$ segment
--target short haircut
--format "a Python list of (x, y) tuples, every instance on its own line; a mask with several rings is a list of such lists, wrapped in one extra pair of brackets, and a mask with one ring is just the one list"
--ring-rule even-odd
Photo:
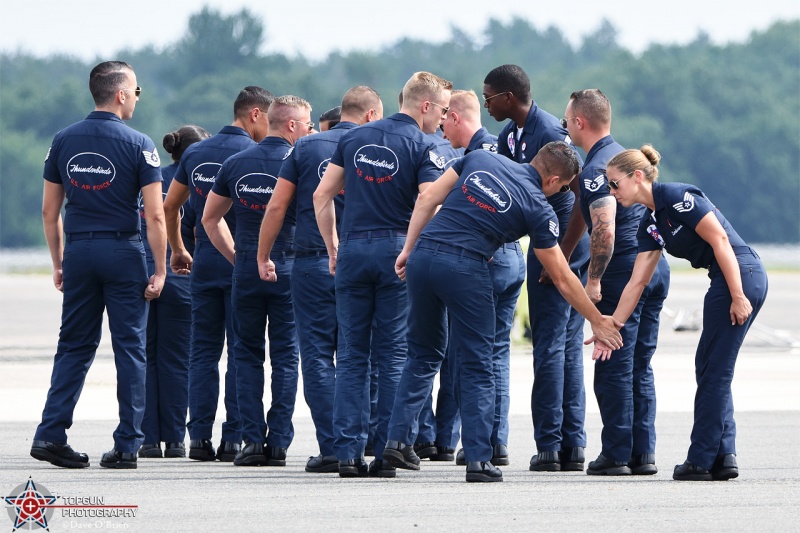
[(184, 152), (190, 145), (212, 136), (211, 134), (200, 126), (192, 125), (185, 125), (172, 132), (166, 134), (163, 139), (162, 144), (165, 150), (171, 154), (173, 161), (179, 162)]
[(484, 84), (490, 85), (497, 93), (510, 92), (522, 103), (529, 103), (531, 100), (531, 86), (529, 77), (521, 67), (511, 64), (506, 64), (495, 68), (488, 73), (484, 80)]
[(459, 114), (470, 121), (480, 121), (480, 112), (481, 106), (476, 93), (472, 90), (454, 90), (451, 95), (450, 106), (450, 110)]
[(582, 114), (589, 122), (591, 126), (609, 126), (611, 122), (612, 112), (611, 105), (607, 97), (598, 89), (587, 89), (573, 92), (570, 96), (573, 112)]
[(342, 106), (337, 106), (328, 110), (321, 114), (319, 118), (319, 122), (330, 122), (331, 127), (332, 126), (340, 122), (341, 118)]
[(414, 73), (404, 86), (402, 91), (403, 105), (409, 104), (413, 106), (418, 105), (427, 100), (432, 100), (439, 99), (445, 90), (450, 91), (454, 85), (451, 82), (431, 73), (422, 71)]
[(380, 96), (373, 88), (364, 85), (360, 85), (351, 88), (344, 94), (341, 106), (341, 113), (349, 117), (356, 116), (363, 116), (371, 109), (378, 109), (381, 104)]
[(125, 62), (119, 61), (108, 61), (99, 64), (93, 68), (90, 74), (89, 85), (90, 92), (96, 105), (100, 106), (110, 104), (113, 100), (115, 95), (127, 82), (127, 72), (133, 72), (132, 66)]
[(242, 118), (254, 108), (258, 107), (263, 111), (267, 111), (275, 98), (274, 95), (265, 89), (257, 86), (248, 86), (240, 91), (234, 103), (234, 117), (238, 119)]
[(301, 110), (311, 113), (311, 105), (305, 100), (297, 96), (289, 95), (285, 95), (274, 98), (269, 108), (268, 115), (270, 130), (278, 131), (280, 125), (290, 120), (298, 120)]
[[(551, 141), (541, 148), (533, 160), (539, 162), (545, 167), (547, 175), (556, 175), (560, 177), (560, 182), (568, 182), (581, 172), (581, 167), (580, 160), (577, 153), (573, 147), (564, 141)], [(548, 176), (541, 176), (545, 178)]]

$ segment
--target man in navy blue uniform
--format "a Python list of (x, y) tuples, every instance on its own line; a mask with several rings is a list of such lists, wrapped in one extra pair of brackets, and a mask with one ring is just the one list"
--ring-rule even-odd
[[(651, 475), (657, 472), (655, 464), (655, 419), (656, 401), (653, 374), (650, 361), (656, 348), (660, 313), (669, 287), (669, 266), (662, 256), (655, 275), (645, 289), (638, 305), (628, 318), (622, 333), (625, 346), (614, 352), (609, 360), (595, 362), (594, 386), (603, 422), (601, 455), (586, 468), (589, 475)], [(573, 217), (582, 215), (590, 235), (590, 259), (586, 288), (587, 294), (601, 312), (613, 313), (622, 292), (630, 277), (637, 254), (636, 231), (645, 210), (644, 205), (622, 206), (610, 195), (605, 165), (614, 156), (625, 149), (611, 137), (611, 105), (606, 96), (596, 88), (572, 92), (562, 121), (574, 142), (588, 154), (580, 179), (579, 210), (574, 210)], [(548, 449), (539, 449), (539, 470), (551, 470), (559, 459)]]
[(295, 259), (291, 275), (291, 289), (300, 347), (304, 393), (315, 427), (320, 454), (309, 458), (305, 470), (313, 473), (338, 472), (338, 460), (335, 454), (333, 428), (333, 405), (336, 367), (333, 359), (337, 351), (337, 325), (334, 279), (328, 271), (328, 255), (317, 225), (313, 204), (313, 196), (340, 138), (347, 132), (362, 124), (382, 118), (383, 108), (379, 94), (368, 86), (356, 86), (347, 91), (342, 100), (340, 121), (329, 130), (299, 139), (281, 167), (279, 177), (261, 224), (258, 257), (259, 272), (262, 280), (281, 283), (286, 274), (277, 272), (276, 262), (271, 259), (285, 219), (293, 214), (288, 211), (296, 198)]
[[(280, 96), (273, 101), (268, 112), (270, 132), (258, 145), (228, 158), (222, 166), (207, 201), (202, 223), (212, 243), (234, 266), (232, 301), (234, 315), (237, 396), (245, 446), (235, 457), (234, 464), (238, 466), (285, 466), (286, 453), (294, 435), (292, 420), (297, 390), (298, 368), (298, 347), (290, 288), (294, 254), (295, 208), (291, 205), (277, 237), (272, 257), (281, 278), (274, 284), (260, 280), (257, 258), (259, 233), (264, 213), (275, 189), (281, 166), (298, 138), (306, 137), (313, 129), (308, 102), (295, 96)], [(263, 401), (264, 390), (265, 328), (268, 332), (271, 373), (271, 405), (265, 420)], [(236, 218), (235, 242), (223, 218), (231, 210)]]
[[(584, 428), (585, 412), (585, 396), (583, 372), (583, 318), (570, 306), (550, 282), (549, 277), (534, 253), (529, 248), (527, 266), (527, 284), (529, 313), (534, 354), (534, 381), (531, 400), (534, 435), (538, 449), (560, 451), (561, 470), (584, 470), (586, 437)], [(511, 119), (504, 127), (498, 139), (498, 153), (520, 163), (528, 162), (545, 143), (558, 140), (569, 140), (568, 133), (555, 117), (537, 106), (531, 97), (530, 81), (523, 69), (515, 65), (503, 65), (492, 70), (485, 78), (483, 91), (484, 105), (496, 121)], [(570, 231), (568, 223), (574, 203), (574, 195), (564, 192), (547, 198), (559, 218), (560, 243)], [(584, 237), (574, 251), (561, 247), (574, 273), (583, 281), (588, 263), (588, 239)], [(531, 467), (536, 468), (536, 454), (531, 458)], [(572, 189), (577, 191), (577, 183), (572, 182)]]
[[(189, 410), (190, 458), (203, 461), (221, 460), (231, 462), (240, 449), (241, 435), (240, 420), (236, 397), (236, 380), (235, 359), (232, 355), (235, 343), (234, 318), (230, 302), (232, 287), (232, 265), (211, 243), (201, 223), (206, 200), (221, 164), (230, 156), (252, 146), (266, 136), (269, 130), (267, 112), (273, 96), (261, 87), (249, 86), (241, 90), (234, 103), (234, 122), (210, 138), (191, 146), (184, 154), (169, 190), (164, 206), (167, 223), (167, 232), (172, 251), (170, 263), (174, 272), (191, 275), (192, 311), (192, 334), (189, 377)], [(219, 362), (226, 337), (228, 350), (225, 390), (226, 421), (222, 425), (222, 438), (219, 448), (215, 451), (211, 440), (219, 393)], [(196, 244), (194, 256), (190, 255), (184, 246), (180, 233), (179, 207), (189, 198), (195, 214)], [(232, 234), (236, 226), (232, 212), (226, 219)]]
[[(454, 447), (458, 441), (460, 422), (458, 416), (457, 403), (452, 393), (452, 378), (448, 375), (443, 376), (440, 371), (440, 387), (434, 412), (432, 394), (425, 403), (419, 418), (419, 428), (414, 445), (414, 450), (421, 459), (427, 458), (433, 461), (452, 461), (454, 457)], [(448, 139), (444, 137), (442, 126), (429, 136), (435, 146), (434, 153), (439, 157), (443, 171), (451, 167), (455, 160), (465, 155), (463, 147), (455, 148)], [(448, 442), (447, 445), (440, 446), (436, 445), (439, 440)], [(442, 365), (443, 373), (447, 373), (446, 365)], [(400, 104), (402, 105), (402, 91)], [(442, 436), (440, 437), (440, 424)], [(454, 438), (455, 442), (449, 444)]]
[[(379, 370), (378, 424), (373, 444), (375, 456), (374, 469), (381, 470), (388, 423), (401, 370), (406, 357), (408, 298), (405, 286), (394, 273), (394, 261), (402, 248), (416, 195), (441, 175), (440, 158), (433, 153), (433, 145), (425, 134), (436, 131), (447, 111), (452, 84), (438, 76), (425, 72), (416, 72), (403, 88), (404, 101), (400, 112), (385, 119), (356, 128), (342, 137), (314, 196), (314, 204), (319, 228), (329, 255), (330, 272), (335, 275), (337, 314), (345, 349), (338, 355), (334, 405), (334, 434), (340, 477), (353, 477), (366, 475), (363, 409), (373, 335), (378, 335), (376, 345)], [(347, 200), (341, 227), (341, 242), (337, 234), (332, 200), (344, 187)]]
[[(56, 135), (46, 157), (44, 170), (43, 225), (54, 269), (53, 280), (56, 288), (63, 292), (62, 322), (46, 404), (30, 452), (33, 457), (68, 469), (89, 467), (88, 455), (73, 450), (67, 443), (67, 431), (72, 425), (74, 409), (100, 341), (103, 311), (107, 309), (117, 374), (120, 421), (114, 433), (114, 447), (102, 456), (100, 465), (109, 468), (137, 468), (137, 451), (145, 438), (141, 428), (145, 405), (146, 354), (145, 350), (148, 301), (160, 296), (166, 276), (166, 240), (158, 153), (151, 139), (125, 125), (122, 121), (131, 119), (141, 91), (132, 67), (125, 62), (109, 61), (97, 65), (90, 73), (89, 86), (96, 108), (87, 118), (64, 129)], [(141, 240), (138, 201), (140, 190), (147, 219), (147, 232), (155, 267), (154, 274), (148, 279), (144, 248)], [(62, 224), (61, 209), (66, 197), (65, 217)]]
[(495, 307), (489, 261), (502, 242), (512, 242), (527, 233), (531, 236), (533, 249), (550, 273), (555, 284), (575, 307), (589, 319), (596, 334), (618, 346), (620, 337), (612, 317), (602, 316), (588, 299), (578, 278), (572, 274), (557, 244), (558, 226), (556, 215), (545, 199), (569, 183), (580, 170), (579, 158), (573, 148), (563, 142), (547, 144), (529, 165), (520, 165), (484, 150), (474, 151), (455, 163), (438, 181), (420, 195), (409, 226), (408, 239), (396, 262), (397, 275), (408, 282), (410, 304), (408, 341), (409, 353), (398, 388), (384, 457), (397, 467), (419, 470), (419, 461), (407, 443), (416, 418), (443, 358), (447, 335), (445, 310), (449, 311), (452, 331), (450, 341), (458, 356), (463, 441), (466, 461), (466, 480), (472, 482), (502, 481), (502, 472), (491, 463), (493, 448), (491, 441), (495, 408), (494, 346), (495, 340)]
[[(492, 277), (496, 312), (496, 334), (494, 360), (497, 398), (492, 438), (493, 450), (492, 463), (496, 465), (509, 465), (508, 448), (508, 414), (510, 403), (509, 385), (510, 381), (510, 336), (516, 305), (524, 280), (526, 270), (524, 257), (519, 241), (504, 244), (495, 252), (489, 266)], [(477, 149), (497, 153), (497, 138), (482, 127), (480, 116), (480, 103), (474, 91), (454, 91), (451, 100), (451, 108), (443, 124), (444, 133), (454, 147), (462, 147), (467, 154)], [(464, 453), (462, 448), (456, 456), (457, 464), (464, 465)], [(453, 366), (454, 361), (446, 359), (447, 363), (443, 367), (442, 376), (447, 376), (446, 367)], [(441, 386), (438, 399), (443, 398)], [(446, 430), (448, 426), (441, 428)]]

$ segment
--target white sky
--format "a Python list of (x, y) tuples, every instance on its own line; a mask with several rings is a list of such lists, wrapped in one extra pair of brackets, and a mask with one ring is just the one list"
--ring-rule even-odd
[[(454, 25), (477, 39), (491, 17), (507, 23), (515, 16), (529, 20), (539, 31), (551, 26), (557, 26), (575, 46), (582, 35), (596, 30), (604, 17), (617, 27), (619, 44), (635, 52), (641, 52), (651, 43), (684, 44), (693, 40), (700, 31), (706, 31), (714, 43), (743, 42), (753, 30), (763, 30), (776, 20), (800, 19), (800, 0), (662, 0), (658, 2), (643, 0), (583, 0), (561, 1), (518, 0), (514, 2), (483, 0), (437, 1), (429, 0), (399, 0), (391, 3), (378, 0), (314, 0), (306, 1), (210, 0), (204, 4), (228, 15), (245, 8), (261, 18), (265, 28), (264, 52), (282, 52), (290, 56), (300, 53), (317, 61), (335, 49), (346, 52), (356, 49), (375, 50), (407, 36), (433, 42), (445, 41), (450, 37), (450, 26)], [(0, 50), (7, 52), (25, 51), (40, 56), (61, 52), (85, 59), (119, 59), (114, 54), (122, 48), (138, 49), (152, 43), (159, 51), (179, 38), (186, 32), (189, 16), (200, 11), (204, 3), (196, 0), (131, 0), (119, 3), (102, 0), (23, 0), (19, 2), (4, 2), (0, 10)]]

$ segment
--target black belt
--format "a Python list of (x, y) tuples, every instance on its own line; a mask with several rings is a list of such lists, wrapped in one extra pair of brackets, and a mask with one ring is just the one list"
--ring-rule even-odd
[(140, 235), (139, 232), (128, 232), (106, 231), (95, 231), (91, 232), (66, 233), (67, 240), (78, 240), (101, 239), (128, 239)]
[(445, 252), (464, 257), (481, 261), (485, 261), (488, 259), (481, 254), (466, 249), (462, 247), (439, 242), (427, 239), (423, 239), (416, 245), (420, 248), (434, 251), (435, 252)]
[(370, 231), (363, 231), (349, 232), (345, 235), (347, 239), (362, 239), (394, 237), (400, 236), (405, 237), (406, 235), (406, 231), (388, 230), (374, 230)]
[(295, 258), (318, 257), (328, 257), (328, 254), (327, 250), (316, 250), (318, 251), (310, 250), (299, 250), (295, 252)]

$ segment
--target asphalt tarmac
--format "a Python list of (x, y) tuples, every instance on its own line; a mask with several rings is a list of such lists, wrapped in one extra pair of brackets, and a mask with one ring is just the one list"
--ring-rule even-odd
[[(529, 345), (517, 344), (512, 353), (510, 465), (503, 468), (504, 483), (467, 484), (463, 466), (423, 461), (420, 472), (399, 471), (395, 479), (341, 479), (335, 474), (308, 474), (303, 469), (307, 457), (318, 454), (311, 419), (299, 387), (294, 423), (296, 433), (285, 467), (236, 467), (228, 463), (200, 463), (184, 459), (140, 459), (138, 470), (116, 471), (99, 468), (100, 455), (112, 446), (111, 434), (116, 426), (115, 372), (107, 329), (77, 407), (69, 441), (75, 449), (90, 454), (91, 468), (76, 471), (57, 468), (29, 457), (30, 444), (45, 400), (60, 321), (60, 296), (46, 275), (0, 275), (0, 490), (13, 501), (30, 480), (44, 497), (48, 493), (58, 497), (47, 515), (49, 531), (100, 530), (155, 531), (541, 531), (800, 531), (800, 456), (796, 445), (800, 439), (800, 320), (796, 311), (800, 302), (800, 273), (771, 272), (769, 297), (739, 356), (734, 384), (740, 478), (726, 482), (678, 482), (671, 480), (672, 466), (685, 460), (691, 427), (694, 386), (693, 356), (699, 333), (695, 328), (708, 280), (701, 272), (674, 272), (671, 291), (662, 318), (659, 348), (653, 360), (658, 400), (657, 475), (616, 478), (593, 477), (580, 473), (536, 473), (528, 471), (528, 461), (535, 450), (530, 413), (532, 366)], [(598, 455), (601, 424), (592, 389), (592, 366), (588, 347), (585, 352), (587, 396), (587, 461)], [(4, 498), (8, 518), (0, 517), (0, 528), (15, 529), (16, 508)], [(31, 520), (20, 528), (41, 529)], [(219, 423), (213, 437), (219, 440)]]

